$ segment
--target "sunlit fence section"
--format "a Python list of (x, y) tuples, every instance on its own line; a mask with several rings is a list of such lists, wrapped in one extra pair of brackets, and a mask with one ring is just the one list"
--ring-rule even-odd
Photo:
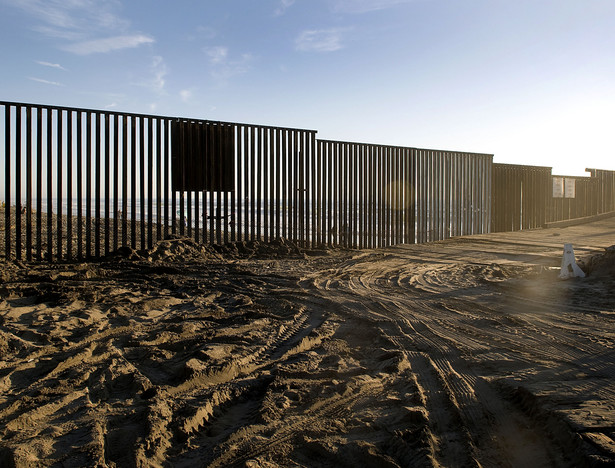
[(548, 223), (587, 217), (615, 211), (615, 171), (588, 169), (590, 177), (552, 175), (552, 167), (500, 164), (493, 164), (492, 217), (492, 231), (499, 232), (538, 228)]
[(492, 155), (443, 151), (334, 141), (318, 140), (319, 186), (315, 221), (323, 237), (316, 240), (331, 245), (338, 244), (361, 248), (380, 247), (403, 243), (428, 242), (461, 235), (485, 232), (489, 229)]
[(0, 180), (3, 201), (0, 234), (0, 256), (7, 259), (54, 261), (101, 257), (121, 247), (145, 250), (167, 236), (184, 236), (200, 243), (216, 244), (285, 238), (309, 249), (330, 246), (374, 248), (406, 243), (432, 242), (456, 236), (536, 228), (548, 222), (586, 216), (615, 210), (615, 172), (591, 168), (589, 178), (554, 176), (548, 167), (493, 164), (493, 155), (317, 139), (315, 130), (116, 112), (0, 101), (0, 164), (5, 174)]
[(500, 164), (493, 164), (492, 217), (492, 231), (497, 232), (511, 231), (541, 227), (548, 220), (548, 202), (550, 198), (551, 184), (551, 168), (547, 167)]
[(592, 178), (598, 181), (596, 190), (596, 196), (597, 212), (602, 213), (615, 211), (615, 171), (589, 168), (585, 171), (589, 172)]
[(606, 183), (595, 177), (564, 176), (551, 175), (552, 186), (552, 190), (549, 190), (549, 201), (547, 215), (547, 222), (563, 221), (573, 219), (586, 217), (612, 211), (613, 208), (606, 205), (602, 208), (602, 191), (613, 187), (612, 183)]

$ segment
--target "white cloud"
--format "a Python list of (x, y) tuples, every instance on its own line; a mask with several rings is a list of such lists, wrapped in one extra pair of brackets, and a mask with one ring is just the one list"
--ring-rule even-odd
[(136, 35), (110, 37), (75, 43), (68, 45), (64, 49), (70, 52), (80, 55), (88, 55), (94, 53), (104, 53), (127, 48), (134, 48), (141, 45), (155, 42), (153, 38), (145, 35), (138, 34)]
[(348, 29), (344, 28), (331, 28), (333, 29), (310, 30), (302, 31), (295, 41), (296, 49), (302, 51), (328, 52), (332, 52), (343, 48), (342, 41), (342, 35)]
[(166, 65), (162, 57), (158, 56), (154, 56), (152, 64), (152, 69), (154, 76), (152, 83), (152, 88), (159, 91), (163, 91), (165, 84), (165, 77), (168, 72)]
[(207, 26), (200, 25), (191, 33), (187, 34), (186, 39), (190, 41), (201, 40), (210, 40), (216, 37), (217, 33), (215, 29), (211, 27)]
[(231, 57), (228, 47), (222, 46), (216, 46), (214, 47), (207, 47), (203, 49), (205, 53), (209, 58), (210, 67), (210, 72), (213, 77), (220, 80), (225, 80), (233, 76), (243, 74), (248, 71), (253, 60), (253, 56), (249, 54), (243, 54), (238, 57)]
[(279, 2), (278, 6), (275, 10), (274, 12), (275, 16), (280, 16), (284, 14), (288, 8), (290, 8), (295, 2), (295, 0), (279, 0)]
[(181, 101), (186, 103), (188, 102), (192, 99), (193, 95), (193, 91), (189, 89), (183, 89), (185, 90), (181, 90), (179, 94), (180, 94)]
[(221, 46), (216, 46), (214, 47), (208, 47), (204, 49), (205, 53), (209, 57), (212, 64), (217, 64), (225, 62), (228, 56), (228, 48)]
[(333, 11), (343, 13), (364, 13), (391, 8), (401, 4), (406, 4), (415, 2), (418, 0), (330, 0)]
[(62, 66), (60, 64), (47, 62), (45, 61), (36, 61), (37, 64), (47, 67), (54, 68), (66, 71), (66, 69)]
[(65, 50), (82, 55), (100, 52), (108, 52), (120, 49), (134, 47), (146, 43), (155, 42), (150, 36), (131, 30), (129, 21), (115, 12), (122, 6), (118, 0), (27, 0), (13, 1), (1, 0), (5, 5), (21, 9), (36, 21), (32, 29), (46, 36), (69, 43), (59, 46)]
[(51, 81), (39, 78), (33, 77), (28, 77), (30, 80), (44, 84), (56, 86), (64, 86), (62, 83), (58, 82)]
[(74, 40), (81, 39), (92, 33), (99, 33), (103, 31), (120, 31), (128, 28), (129, 22), (114, 13), (118, 5), (117, 0), (21, 0), (17, 2), (6, 2), (13, 6), (19, 8), (39, 20), (39, 24), (34, 29), (49, 36)]
[(165, 93), (166, 77), (168, 73), (168, 69), (162, 56), (153, 56), (148, 69), (144, 69), (143, 73), (138, 76), (136, 80), (131, 83), (132, 85), (144, 88), (159, 95), (164, 95)]

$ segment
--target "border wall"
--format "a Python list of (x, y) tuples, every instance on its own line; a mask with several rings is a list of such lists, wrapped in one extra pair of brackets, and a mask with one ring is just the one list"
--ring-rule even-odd
[(170, 235), (187, 236), (198, 242), (215, 244), (287, 238), (306, 248), (334, 246), (373, 248), (405, 243), (431, 242), (456, 236), (537, 228), (549, 222), (583, 217), (615, 210), (615, 172), (589, 168), (590, 178), (554, 176), (548, 167), (493, 164), (494, 155), (316, 139), (316, 130), (299, 129), (0, 101), (0, 165), (4, 170), (4, 201), (0, 253), (5, 259), (63, 261), (104, 256), (123, 246), (144, 250)]

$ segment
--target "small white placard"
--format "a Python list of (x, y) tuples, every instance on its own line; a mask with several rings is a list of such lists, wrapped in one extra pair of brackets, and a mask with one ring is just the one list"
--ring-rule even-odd
[(563, 198), (564, 196), (564, 178), (562, 177), (553, 177), (553, 198)]
[(573, 178), (567, 178), (565, 179), (564, 188), (564, 197), (567, 198), (575, 198), (576, 196), (576, 180)]

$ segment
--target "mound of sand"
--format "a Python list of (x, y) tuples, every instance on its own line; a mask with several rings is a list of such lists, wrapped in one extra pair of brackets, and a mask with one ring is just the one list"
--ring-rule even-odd
[(604, 253), (593, 255), (581, 262), (581, 266), (583, 270), (587, 275), (595, 277), (615, 277), (615, 245), (605, 248)]
[[(293, 242), (283, 238), (278, 238), (266, 243), (260, 240), (238, 241), (220, 245), (205, 245), (196, 243), (193, 239), (179, 236), (172, 235), (159, 242), (151, 249), (136, 250), (129, 247), (123, 247), (107, 255), (105, 260), (111, 260), (118, 257), (136, 261), (140, 260), (157, 263), (172, 262), (170, 263), (202, 262), (212, 259), (219, 260), (223, 258), (230, 259), (262, 259), (293, 258), (308, 255), (314, 255), (314, 251), (301, 249)], [(319, 251), (326, 254), (326, 251)]]

